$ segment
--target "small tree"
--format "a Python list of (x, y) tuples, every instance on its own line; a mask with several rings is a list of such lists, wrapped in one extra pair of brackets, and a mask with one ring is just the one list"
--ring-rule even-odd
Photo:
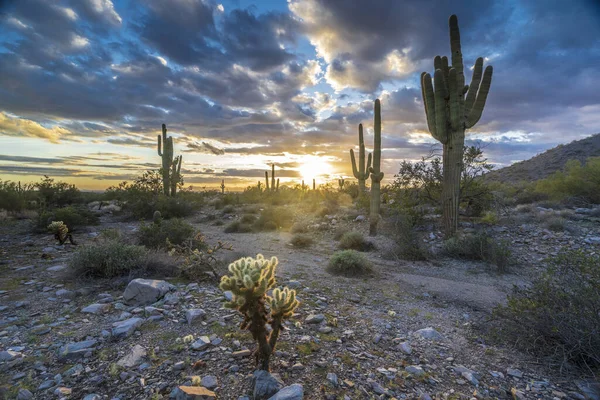
[[(269, 371), (269, 359), (275, 348), (278, 337), (283, 326), (283, 320), (290, 318), (299, 304), (296, 298), (296, 292), (286, 287), (282, 289), (277, 288), (273, 290), (271, 298), (266, 292), (276, 285), (275, 270), (278, 263), (277, 257), (273, 257), (269, 260), (265, 259), (263, 255), (259, 254), (254, 258), (250, 257), (242, 258), (229, 265), (229, 275), (221, 278), (220, 288), (224, 291), (231, 291), (233, 295), (232, 300), (225, 303), (225, 307), (237, 310), (243, 315), (244, 319), (240, 328), (249, 330), (258, 344), (258, 348), (255, 352), (256, 363), (259, 369)], [(267, 329), (267, 323), (273, 328), (270, 333)]]
[[(412, 207), (426, 204), (441, 205), (441, 200), (443, 176), (442, 159), (433, 153), (415, 163), (403, 161), (392, 185), (392, 191), (396, 193), (397, 203), (404, 207)], [(479, 178), (493, 169), (493, 165), (489, 164), (487, 158), (484, 158), (482, 149), (478, 146), (465, 146), (463, 153), (463, 168), (461, 172), (460, 193), (460, 204), (474, 214), (480, 214), (490, 200), (491, 192), (488, 186)]]

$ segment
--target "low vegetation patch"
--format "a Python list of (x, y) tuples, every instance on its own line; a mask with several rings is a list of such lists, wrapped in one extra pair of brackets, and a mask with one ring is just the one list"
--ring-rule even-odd
[(496, 240), (484, 233), (479, 233), (450, 238), (443, 243), (443, 253), (450, 257), (471, 260), (479, 260), (487, 262), (496, 266), (499, 272), (506, 272), (511, 262), (512, 253), (509, 247), (508, 243)]
[(293, 216), (289, 209), (284, 209), (286, 208), (272, 206), (262, 210), (258, 218), (252, 227), (257, 231), (269, 231), (288, 228), (293, 224)]
[(252, 232), (252, 226), (239, 220), (231, 222), (231, 223), (225, 227), (224, 232), (227, 233), (245, 233)]
[(311, 236), (304, 234), (295, 234), (290, 241), (290, 242), (294, 247), (301, 248), (306, 248), (311, 246), (314, 242), (313, 238)]
[(503, 337), (508, 337), (530, 349), (549, 355), (555, 355), (558, 350), (563, 359), (580, 363), (592, 369), (600, 367), (600, 319), (598, 315), (600, 308), (600, 256), (586, 254), (576, 251), (562, 253), (549, 260), (549, 269), (528, 288), (515, 288), (513, 293), (509, 296), (507, 306), (496, 308), (495, 313), (502, 322), (500, 329)]
[(195, 232), (194, 227), (182, 219), (173, 218), (175, 219), (163, 220), (147, 224), (143, 223), (140, 225), (138, 237), (139, 239), (139, 243), (150, 248), (167, 248), (167, 238), (170, 244), (179, 245), (185, 241), (192, 238)]
[(362, 252), (373, 250), (375, 247), (371, 242), (365, 239), (363, 235), (359, 232), (355, 231), (351, 231), (342, 235), (340, 239), (339, 248), (346, 250), (350, 249), (360, 251), (364, 251)]
[(73, 255), (69, 263), (70, 272), (76, 277), (111, 278), (121, 276), (141, 276), (170, 275), (175, 269), (174, 263), (166, 254), (148, 250), (142, 246), (126, 244), (116, 240), (104, 240), (92, 245), (79, 248)]
[(68, 227), (71, 232), (76, 230), (81, 227), (91, 225), (98, 225), (98, 217), (84, 206), (66, 206), (68, 207), (58, 208), (53, 210), (41, 212), (38, 214), (38, 218), (36, 228), (39, 231), (46, 231), (49, 224), (53, 221), (61, 221)]
[(354, 250), (342, 250), (333, 254), (326, 269), (330, 273), (334, 275), (340, 275), (350, 277), (359, 277), (372, 274), (373, 270), (371, 262), (362, 254)]

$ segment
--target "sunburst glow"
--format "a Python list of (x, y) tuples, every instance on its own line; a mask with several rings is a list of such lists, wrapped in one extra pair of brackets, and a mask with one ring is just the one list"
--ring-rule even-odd
[(303, 160), (303, 164), (298, 168), (301, 178), (307, 182), (313, 179), (315, 179), (332, 174), (332, 166), (324, 159), (320, 157), (313, 157)]

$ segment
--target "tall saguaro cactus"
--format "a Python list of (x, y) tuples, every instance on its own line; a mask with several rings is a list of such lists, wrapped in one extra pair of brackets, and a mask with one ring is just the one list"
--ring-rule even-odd
[(225, 189), (225, 185), (224, 180), (223, 178), (220, 186), (222, 194), (224, 194)]
[(165, 195), (169, 196), (171, 187), (170, 182), (170, 172), (171, 166), (173, 159), (173, 137), (167, 137), (167, 129), (165, 124), (162, 124), (162, 136), (158, 134), (158, 154), (162, 159), (163, 190)]
[(279, 188), (279, 179), (278, 177), (276, 181), (275, 178), (275, 164), (272, 164), (271, 183), (269, 186), (269, 176), (268, 171), (265, 171), (266, 189), (268, 192), (269, 190), (272, 192), (277, 192)]
[(373, 166), (369, 168), (371, 180), (371, 191), (370, 214), (370, 236), (377, 236), (377, 228), (380, 217), (380, 184), (384, 174), (380, 169), (381, 157), (381, 107), (380, 100), (376, 98), (374, 106), (374, 139), (373, 162)]
[(473, 127), (479, 120), (482, 114), (491, 84), (493, 70), (492, 66), (487, 66), (483, 73), (483, 57), (476, 60), (470, 85), (465, 85), (465, 80), (457, 15), (452, 15), (449, 20), (451, 54), (451, 66), (449, 66), (447, 57), (436, 56), (434, 60), (435, 71), (433, 81), (430, 74), (425, 72), (421, 73), (421, 83), (423, 100), (427, 119), (428, 128), (433, 137), (443, 144), (443, 172), (442, 195), (443, 225), (446, 235), (452, 235), (457, 231), (460, 194), (460, 183), (462, 168), (465, 130)]
[(363, 133), (363, 128), (362, 124), (359, 124), (359, 164), (357, 168), (354, 152), (352, 148), (350, 151), (351, 160), (354, 177), (358, 180), (359, 190), (362, 194), (365, 190), (365, 182), (369, 177), (369, 171), (371, 163), (372, 156), (369, 152), (367, 164), (365, 166), (365, 149)]

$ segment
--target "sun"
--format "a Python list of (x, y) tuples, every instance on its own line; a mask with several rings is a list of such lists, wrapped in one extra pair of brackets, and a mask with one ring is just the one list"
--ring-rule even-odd
[(301, 178), (307, 183), (313, 179), (317, 179), (325, 175), (330, 175), (332, 169), (331, 165), (320, 157), (313, 157), (303, 160), (302, 164), (298, 170)]

